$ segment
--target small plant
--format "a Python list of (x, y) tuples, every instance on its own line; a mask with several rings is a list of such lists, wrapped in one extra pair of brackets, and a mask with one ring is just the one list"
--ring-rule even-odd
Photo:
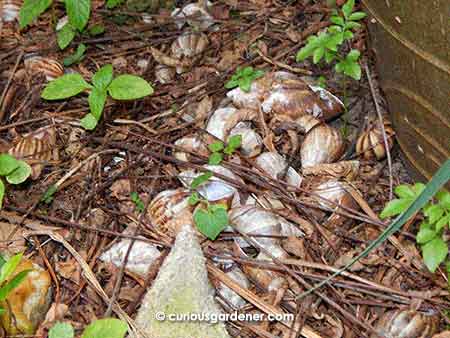
[[(103, 319), (96, 320), (90, 324), (85, 328), (81, 338), (124, 338), (128, 329), (127, 324), (123, 321), (118, 319), (112, 318), (105, 318)], [(70, 323), (58, 322), (49, 330), (48, 337), (51, 338), (74, 338), (75, 334), (74, 329)]]
[(329, 28), (315, 36), (310, 36), (307, 40), (307, 44), (298, 51), (296, 58), (298, 62), (302, 61), (311, 56), (313, 57), (313, 63), (317, 65), (323, 58), (328, 65), (336, 60), (335, 71), (346, 75), (356, 80), (361, 79), (361, 68), (358, 62), (361, 53), (357, 49), (352, 49), (347, 55), (343, 55), (340, 49), (344, 42), (353, 38), (353, 30), (360, 28), (361, 24), (357, 22), (365, 17), (367, 13), (361, 12), (353, 12), (355, 3), (355, 0), (348, 0), (342, 7), (341, 14), (335, 9), (330, 19), (333, 24)]
[[(60, 48), (63, 49), (67, 47), (74, 38), (77, 32), (83, 32), (86, 26), (90, 16), (91, 4), (91, 0), (65, 0), (64, 2), (66, 11), (69, 19), (67, 23), (57, 31), (57, 41)], [(48, 9), (53, 2), (53, 0), (24, 0), (23, 4), (20, 10), (19, 17), (19, 24), (21, 29), (32, 23), (40, 15)]]
[(234, 135), (229, 138), (227, 146), (221, 141), (216, 141), (208, 146), (209, 150), (212, 152), (209, 158), (208, 163), (211, 165), (217, 165), (221, 163), (225, 155), (231, 155), (241, 146), (242, 140), (242, 135)]
[(137, 211), (140, 213), (144, 212), (145, 208), (145, 205), (141, 198), (139, 196), (137, 192), (131, 192), (130, 194), (131, 200), (135, 205)]
[(230, 89), (240, 86), (238, 87), (245, 92), (249, 92), (253, 81), (263, 76), (265, 71), (259, 70), (254, 70), (252, 66), (248, 66), (244, 68), (238, 67), (234, 75), (232, 75), (231, 79), (225, 84), (225, 88)]
[(140, 77), (127, 74), (120, 75), (113, 79), (113, 66), (108, 64), (102, 67), (96, 72), (92, 78), (92, 85), (85, 81), (81, 75), (77, 73), (69, 74), (64, 75), (48, 83), (41, 94), (41, 97), (47, 100), (56, 100), (65, 99), (77, 95), (86, 90), (90, 90), (88, 101), (90, 109), (90, 113), (84, 116), (81, 120), (82, 127), (88, 130), (94, 130), (101, 117), (106, 101), (108, 93), (113, 99), (120, 100), (130, 100), (137, 99), (153, 94), (153, 89), (149, 83)]
[(63, 59), (63, 63), (66, 67), (79, 62), (82, 61), (85, 56), (86, 46), (82, 43), (77, 47), (76, 51), (72, 54)]
[[(5, 301), (8, 296), (15, 288), (19, 286), (26, 277), (30, 270), (25, 270), (18, 273), (11, 279), (9, 279), (13, 274), (16, 270), (22, 258), (22, 253), (19, 254), (15, 255), (10, 258), (6, 261), (0, 254), (0, 303)], [(2, 307), (0, 306), (0, 315), (7, 311)]]
[[(421, 210), (424, 217), (416, 237), (416, 242), (420, 245), (424, 262), (428, 269), (434, 273), (440, 264), (446, 261), (448, 269), (450, 262), (448, 255), (448, 243), (444, 240), (443, 233), (449, 227), (450, 221), (450, 192), (442, 190), (435, 195), (433, 200), (425, 205)], [(425, 184), (417, 183), (413, 185), (400, 185), (395, 188), (395, 193), (398, 197), (387, 204), (380, 215), (381, 219), (401, 214), (412, 204), (425, 188)], [(450, 276), (450, 269), (447, 271)]]
[[(8, 154), (0, 154), (0, 176), (4, 177), (8, 183), (16, 185), (24, 182), (31, 174), (32, 170), (30, 166), (24, 161), (15, 159), (14, 157)], [(5, 185), (2, 179), (0, 177), (0, 209), (1, 209), (4, 196), (5, 192)]]

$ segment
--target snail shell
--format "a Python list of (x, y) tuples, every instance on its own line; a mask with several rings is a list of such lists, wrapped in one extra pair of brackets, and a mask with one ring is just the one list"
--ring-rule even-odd
[[(369, 160), (375, 160), (373, 159), (381, 160), (385, 158), (387, 153), (383, 137), (383, 133), (378, 121), (370, 124), (368, 128), (359, 136), (356, 145), (356, 150), (357, 154), (361, 154), (364, 159)], [(394, 137), (395, 133), (391, 126), (391, 122), (385, 118), (383, 120), (384, 127), (386, 134), (389, 151), (392, 147), (394, 142)]]
[(183, 34), (178, 37), (173, 43), (171, 47), (172, 52), (172, 56), (178, 59), (187, 58), (192, 58), (202, 53), (207, 47), (209, 42), (207, 36), (203, 33), (197, 33), (193, 33)]
[(37, 74), (44, 74), (47, 81), (51, 81), (63, 75), (64, 74), (64, 70), (61, 64), (55, 60), (50, 58), (46, 58), (38, 56), (30, 56), (24, 59), (25, 68), (27, 72), (30, 76), (34, 76)]
[(255, 163), (260, 169), (270, 177), (274, 179), (280, 179), (280, 176), (286, 173), (285, 179), (288, 184), (294, 186), (298, 188), (301, 184), (303, 179), (292, 167), (287, 168), (288, 164), (282, 156), (276, 152), (266, 152), (261, 154), (256, 158)]
[(304, 175), (327, 176), (332, 177), (337, 179), (341, 178), (350, 181), (357, 177), (359, 171), (360, 165), (360, 161), (340, 161), (340, 162), (328, 164), (321, 164), (304, 168), (302, 172)]
[(228, 136), (230, 132), (239, 122), (244, 121), (252, 121), (257, 119), (257, 112), (253, 110), (245, 109), (237, 109), (232, 107), (218, 108), (212, 115), (209, 120), (206, 127), (207, 132), (213, 135), (223, 141), (225, 141)]
[(344, 141), (340, 132), (336, 129), (324, 124), (320, 124), (309, 130), (305, 137), (301, 146), (300, 152), (302, 164), (302, 167), (306, 167), (313, 166), (318, 164), (335, 162), (341, 157), (345, 150)]
[(176, 189), (174, 190), (169, 190), (163, 191), (156, 195), (149, 205), (147, 210), (147, 214), (153, 226), (160, 231), (172, 235), (176, 235), (184, 224), (193, 224), (192, 215), (192, 207), (188, 204), (188, 199), (190, 192), (184, 189)]
[(0, 5), (0, 21), (6, 22), (10, 22), (14, 21), (18, 18), (20, 9), (22, 5), (23, 1), (24, 0), (3, 0), (1, 4)]
[[(218, 281), (216, 288), (217, 292), (232, 305), (236, 309), (240, 309), (248, 303), (246, 301), (231, 289), (224, 284)], [(242, 270), (235, 266), (233, 269), (225, 273), (229, 277), (239, 284), (242, 288), (246, 289), (250, 289), (250, 283), (248, 279), (245, 275)]]
[(160, 64), (155, 67), (155, 77), (158, 82), (162, 84), (166, 84), (169, 83), (174, 79), (175, 75), (175, 69), (172, 68), (162, 64)]
[(18, 159), (24, 160), (26, 162), (32, 167), (32, 173), (31, 175), (32, 179), (37, 179), (40, 175), (46, 164), (51, 161), (55, 161), (59, 159), (58, 149), (55, 147), (56, 143), (56, 134), (54, 128), (44, 127), (30, 134), (23, 136), (13, 147), (8, 150), (8, 153)]
[[(229, 206), (236, 206), (240, 205), (240, 198), (238, 190), (228, 182), (216, 177), (211, 177), (209, 180), (197, 188), (198, 193), (204, 198), (211, 202), (223, 203)], [(233, 180), (243, 183), (241, 179), (228, 169), (217, 165), (207, 165), (203, 166), (210, 171), (227, 177)], [(191, 170), (180, 172), (179, 178), (183, 185), (190, 187), (194, 178), (199, 176), (202, 174)]]
[(314, 197), (317, 201), (322, 207), (330, 208), (335, 210), (342, 206), (349, 208), (356, 209), (357, 207), (356, 203), (353, 198), (348, 191), (348, 187), (346, 183), (334, 180), (330, 180), (322, 183), (317, 186), (313, 189)]
[(178, 8), (173, 11), (171, 15), (177, 20), (176, 23), (179, 29), (186, 23), (192, 26), (200, 28), (202, 30), (207, 30), (210, 26), (214, 24), (214, 20), (212, 16), (200, 5), (196, 3), (192, 3), (187, 5), (181, 9)]
[[(195, 136), (186, 136), (175, 141), (174, 145), (185, 149), (191, 152), (202, 155), (207, 157), (209, 153), (208, 149), (199, 137)], [(190, 161), (191, 157), (190, 153), (180, 151), (176, 151), (174, 154), (175, 158), (184, 161)]]
[[(437, 330), (438, 319), (437, 316), (429, 315), (411, 310), (394, 310), (386, 313), (379, 319), (375, 328), (378, 333), (383, 337), (390, 338), (430, 338)], [(371, 338), (375, 338), (374, 334)]]
[(240, 150), (241, 154), (246, 157), (254, 157), (261, 153), (263, 146), (263, 141), (262, 137), (251, 128), (251, 124), (247, 122), (240, 122), (229, 132), (229, 137), (236, 135), (241, 135), (242, 139)]

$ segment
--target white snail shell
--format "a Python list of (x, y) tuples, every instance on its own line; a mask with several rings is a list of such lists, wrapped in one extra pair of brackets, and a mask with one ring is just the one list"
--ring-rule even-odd
[(175, 75), (175, 69), (162, 64), (160, 64), (155, 67), (155, 77), (158, 82), (162, 84), (166, 84), (171, 82), (174, 79)]
[(253, 110), (245, 109), (237, 109), (233, 107), (227, 107), (223, 108), (220, 108), (214, 111), (207, 124), (206, 128), (207, 132), (225, 142), (230, 132), (239, 122), (244, 121), (252, 121), (256, 120), (257, 116), (257, 112)]
[(282, 156), (276, 152), (265, 152), (256, 157), (255, 163), (260, 169), (270, 177), (274, 179), (280, 179), (279, 175), (286, 173), (285, 179), (288, 184), (294, 186), (298, 188), (301, 184), (303, 179), (292, 167), (287, 168), (288, 164), (286, 160)]
[[(245, 300), (227, 286), (220, 282), (218, 282), (216, 289), (218, 293), (231, 304), (234, 308), (239, 309), (246, 305), (247, 303)], [(250, 289), (250, 283), (248, 279), (245, 275), (242, 270), (235, 266), (229, 271), (225, 273), (226, 275), (240, 285), (243, 289)]]
[[(198, 3), (193, 3), (187, 5), (181, 9), (177, 8), (172, 13), (172, 17), (177, 18), (177, 26), (180, 28), (187, 22), (189, 25), (198, 27), (202, 30), (208, 29), (212, 25), (214, 24), (214, 20), (212, 16), (202, 7)], [(189, 19), (190, 16), (193, 19)]]
[(263, 140), (261, 136), (255, 131), (251, 128), (251, 124), (247, 122), (240, 122), (229, 132), (229, 137), (236, 135), (241, 135), (242, 139), (240, 150), (241, 154), (246, 157), (254, 157), (261, 153), (263, 146)]
[(20, 9), (22, 5), (23, 1), (24, 0), (3, 0), (3, 1), (0, 5), (0, 21), (5, 22), (10, 22), (14, 21), (18, 18)]
[(178, 59), (187, 58), (192, 58), (199, 55), (205, 50), (209, 43), (207, 36), (203, 33), (197, 33), (193, 33), (183, 34), (178, 37), (173, 43), (171, 47), (172, 56)]
[[(356, 208), (356, 203), (353, 198), (348, 191), (349, 187), (345, 182), (341, 182), (336, 180), (330, 180), (320, 184), (313, 189), (313, 193), (317, 196), (313, 196), (321, 206), (333, 209), (337, 209), (341, 206), (354, 209)], [(331, 201), (332, 203), (328, 202)]]
[[(175, 141), (174, 145), (185, 149), (189, 151), (200, 155), (207, 156), (209, 155), (208, 149), (201, 139), (196, 136), (185, 136)], [(189, 161), (191, 157), (189, 153), (181, 151), (176, 151), (174, 154), (175, 158), (184, 161)]]

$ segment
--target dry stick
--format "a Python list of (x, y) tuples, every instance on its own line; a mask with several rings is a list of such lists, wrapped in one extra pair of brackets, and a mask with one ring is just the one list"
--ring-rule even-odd
[[(15, 65), (8, 79), (8, 81), (4, 89), (0, 98), (0, 109), (1, 109), (4, 99), (9, 88), (16, 71), (19, 64), (24, 54), (24, 50), (21, 50), (21, 51), (18, 57), (17, 58)], [(4, 113), (3, 108), (0, 112), (0, 123), (3, 118)]]
[(389, 183), (390, 187), (389, 198), (391, 201), (393, 197), (393, 182), (392, 165), (392, 161), (390, 152), (390, 148), (388, 143), (387, 136), (384, 126), (383, 119), (380, 107), (378, 101), (376, 97), (375, 89), (373, 84), (371, 75), (368, 66), (366, 62), (364, 62), (364, 67), (368, 81), (371, 93), (375, 106), (378, 117), (379, 122), (383, 137), (383, 140), (386, 151), (389, 170)]

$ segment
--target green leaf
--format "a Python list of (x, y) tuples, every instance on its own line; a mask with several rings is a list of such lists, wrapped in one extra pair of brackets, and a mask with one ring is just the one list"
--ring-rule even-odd
[(51, 185), (46, 191), (42, 197), (41, 200), (41, 202), (43, 202), (47, 204), (50, 204), (53, 199), (53, 195), (57, 192), (58, 188), (56, 185)]
[(316, 64), (321, 60), (325, 53), (325, 48), (321, 47), (319, 47), (314, 51), (313, 58), (313, 63)]
[(113, 318), (106, 318), (104, 319), (96, 320), (86, 327), (81, 337), (82, 338), (123, 338), (128, 330), (127, 324), (123, 321)]
[(16, 169), (19, 165), (19, 161), (9, 154), (4, 153), (6, 154), (0, 154), (0, 176), (5, 176), (9, 174)]
[(362, 19), (366, 17), (368, 15), (364, 12), (356, 12), (352, 13), (349, 17), (349, 20), (357, 21)]
[(361, 28), (361, 24), (360, 24), (356, 22), (350, 21), (348, 22), (347, 22), (345, 26), (345, 30), (350, 30), (354, 29), (353, 30)]
[[(372, 251), (379, 246), (397, 231), (427, 203), (442, 187), (445, 184), (450, 180), (450, 159), (447, 159), (442, 165), (425, 188), (404, 213), (400, 215), (382, 232), (378, 238), (370, 243), (365, 249), (342, 268), (310, 289), (296, 297), (297, 300), (303, 298), (325, 285), (348, 269), (361, 259), (367, 256)], [(425, 245), (429, 245), (430, 242)]]
[(264, 76), (265, 72), (262, 70), (255, 70), (252, 75), (252, 80), (258, 79), (259, 78), (263, 76)]
[(422, 244), (426, 243), (433, 239), (437, 236), (437, 233), (432, 229), (427, 227), (423, 227), (417, 234), (416, 239), (417, 243)]
[(347, 17), (347, 20), (350, 16), (352, 14), (355, 2), (355, 0), (348, 0), (342, 7), (342, 11), (346, 19)]
[(65, 58), (64, 58), (63, 62), (64, 66), (69, 66), (76, 63), (80, 62), (85, 56), (86, 47), (82, 42), (77, 48), (75, 52), (71, 55)]
[(425, 264), (430, 271), (434, 273), (440, 264), (444, 261), (447, 256), (448, 252), (448, 245), (443, 239), (439, 238), (435, 238), (422, 246), (422, 253)]
[(415, 192), (416, 196), (418, 196), (425, 190), (426, 186), (422, 183), (417, 183), (412, 186), (412, 190)]
[(135, 205), (136, 206), (136, 210), (141, 213), (144, 212), (145, 208), (145, 205), (141, 198), (139, 196), (137, 192), (131, 192), (130, 195), (132, 201)]
[(441, 190), (436, 194), (436, 198), (439, 202), (440, 205), (444, 208), (450, 210), (450, 194), (449, 192), (445, 190)]
[(336, 54), (337, 53), (327, 50), (326, 49), (325, 56), (325, 60), (327, 64), (331, 63), (335, 58)]
[(223, 159), (223, 155), (219, 152), (213, 152), (209, 157), (208, 164), (213, 165), (217, 165), (221, 163)]
[(94, 115), (89, 113), (90, 114), (86, 114), (80, 121), (81, 126), (85, 129), (88, 130), (94, 130), (96, 127), (98, 123), (98, 121)]
[(436, 222), (443, 216), (444, 212), (440, 205), (431, 205), (431, 206), (425, 209), (424, 211), (424, 215), (428, 217), (429, 219), (430, 224), (434, 224)]
[(356, 62), (348, 62), (345, 66), (343, 72), (346, 75), (356, 80), (360, 80), (361, 78), (361, 69), (360, 65)]
[(224, 148), (224, 153), (228, 155), (231, 155), (241, 146), (242, 142), (242, 135), (238, 134), (236, 135), (234, 135), (228, 138), (228, 143), (225, 149)]
[(60, 30), (57, 31), (57, 39), (58, 45), (62, 50), (66, 48), (71, 42), (74, 39), (76, 32), (73, 28), (68, 22), (67, 24), (63, 26)]
[(81, 32), (84, 28), (89, 20), (91, 3), (90, 4), (90, 0), (64, 0), (67, 13), (69, 18), (69, 22), (76, 28)]
[(250, 77), (243, 77), (245, 78), (240, 79), (239, 84), (239, 88), (245, 92), (250, 92), (251, 86), (252, 81)]
[(0, 288), (0, 301), (4, 301), (7, 297), (11, 291), (12, 291), (21, 284), (31, 270), (25, 270), (20, 272), (13, 278), (8, 282)]
[(417, 196), (415, 192), (413, 190), (410, 185), (403, 184), (405, 185), (399, 185), (396, 187), (395, 187), (394, 191), (397, 196), (401, 198), (414, 198)]
[(125, 0), (107, 0), (106, 5), (108, 9), (111, 9), (117, 6), (123, 2)]
[(5, 192), (5, 187), (3, 182), (0, 178), (0, 210), (1, 210), (3, 202), (3, 200)]
[(393, 199), (387, 204), (381, 213), (380, 216), (381, 219), (385, 219), (385, 218), (400, 214), (406, 210), (412, 203), (414, 199)]
[(192, 189), (196, 189), (202, 184), (209, 180), (213, 175), (213, 173), (211, 172), (205, 172), (205, 173), (193, 179), (191, 186)]
[(237, 87), (239, 85), (239, 81), (235, 79), (230, 79), (229, 81), (225, 83), (224, 87), (227, 89), (231, 89)]
[(107, 95), (106, 89), (99, 89), (95, 87), (94, 87), (90, 93), (88, 99), (91, 114), (95, 117), (97, 121), (101, 118), (104, 107), (106, 101)]
[(76, 73), (72, 74), (67, 74), (60, 77), (54, 80), (47, 84), (41, 95), (41, 97), (47, 100), (56, 100), (68, 98), (74, 96), (91, 87), (83, 78), (80, 74)]
[(24, 0), (21, 8), (19, 14), (19, 24), (21, 30), (28, 25), (34, 20), (48, 8), (52, 2), (52, 0)]
[(336, 52), (337, 52), (338, 48), (339, 45), (342, 44), (342, 43), (344, 39), (344, 33), (340, 32), (336, 32), (338, 33), (330, 34), (326, 40), (324, 40), (324, 46), (330, 50)]
[(444, 227), (450, 224), (450, 214), (447, 214), (447, 215), (441, 218), (435, 225), (436, 232), (437, 232), (441, 231)]
[(119, 100), (130, 100), (137, 99), (153, 94), (153, 89), (149, 83), (145, 80), (137, 76), (125, 74), (126, 75), (121, 75), (115, 78), (108, 87), (108, 91), (112, 98)]
[(296, 57), (296, 61), (299, 62), (303, 61), (304, 60), (310, 56), (313, 55), (314, 51), (314, 50), (318, 47), (311, 43), (308, 43), (308, 44), (301, 48), (297, 54)]
[(224, 143), (221, 141), (216, 141), (208, 145), (209, 150), (213, 152), (218, 152), (224, 149)]
[(6, 180), (11, 184), (15, 184), (16, 185), (22, 183), (27, 180), (27, 178), (31, 175), (32, 171), (32, 168), (24, 161), (18, 161), (19, 165), (16, 169), (6, 176)]
[(1, 267), (0, 272), (0, 285), (11, 276), (16, 269), (22, 259), (23, 253), (18, 253), (7, 260), (5, 264)]
[(346, 59), (355, 62), (359, 59), (360, 55), (360, 52), (358, 50), (354, 49), (353, 49), (347, 54)]
[(344, 30), (343, 36), (344, 40), (351, 40), (354, 36), (354, 35), (350, 30), (346, 30), (345, 32)]
[(200, 198), (199, 194), (197, 192), (193, 192), (189, 197), (188, 200), (188, 204), (192, 206), (194, 206), (199, 203), (201, 199)]
[(92, 36), (96, 36), (104, 33), (105, 32), (105, 28), (104, 26), (100, 24), (96, 24), (89, 28), (89, 34)]
[(197, 227), (201, 233), (211, 240), (215, 240), (217, 237), (229, 224), (227, 211), (225, 207), (220, 205), (214, 205), (207, 210), (201, 209), (197, 209), (194, 214), (194, 221)]
[(95, 87), (99, 89), (106, 89), (110, 84), (113, 78), (113, 67), (111, 64), (107, 64), (102, 67), (96, 72), (92, 78), (92, 82)]
[(331, 16), (330, 21), (335, 24), (340, 26), (344, 26), (345, 22), (343, 18), (339, 16)]
[(70, 323), (57, 322), (49, 331), (48, 336), (48, 338), (72, 338), (75, 336), (74, 329)]

